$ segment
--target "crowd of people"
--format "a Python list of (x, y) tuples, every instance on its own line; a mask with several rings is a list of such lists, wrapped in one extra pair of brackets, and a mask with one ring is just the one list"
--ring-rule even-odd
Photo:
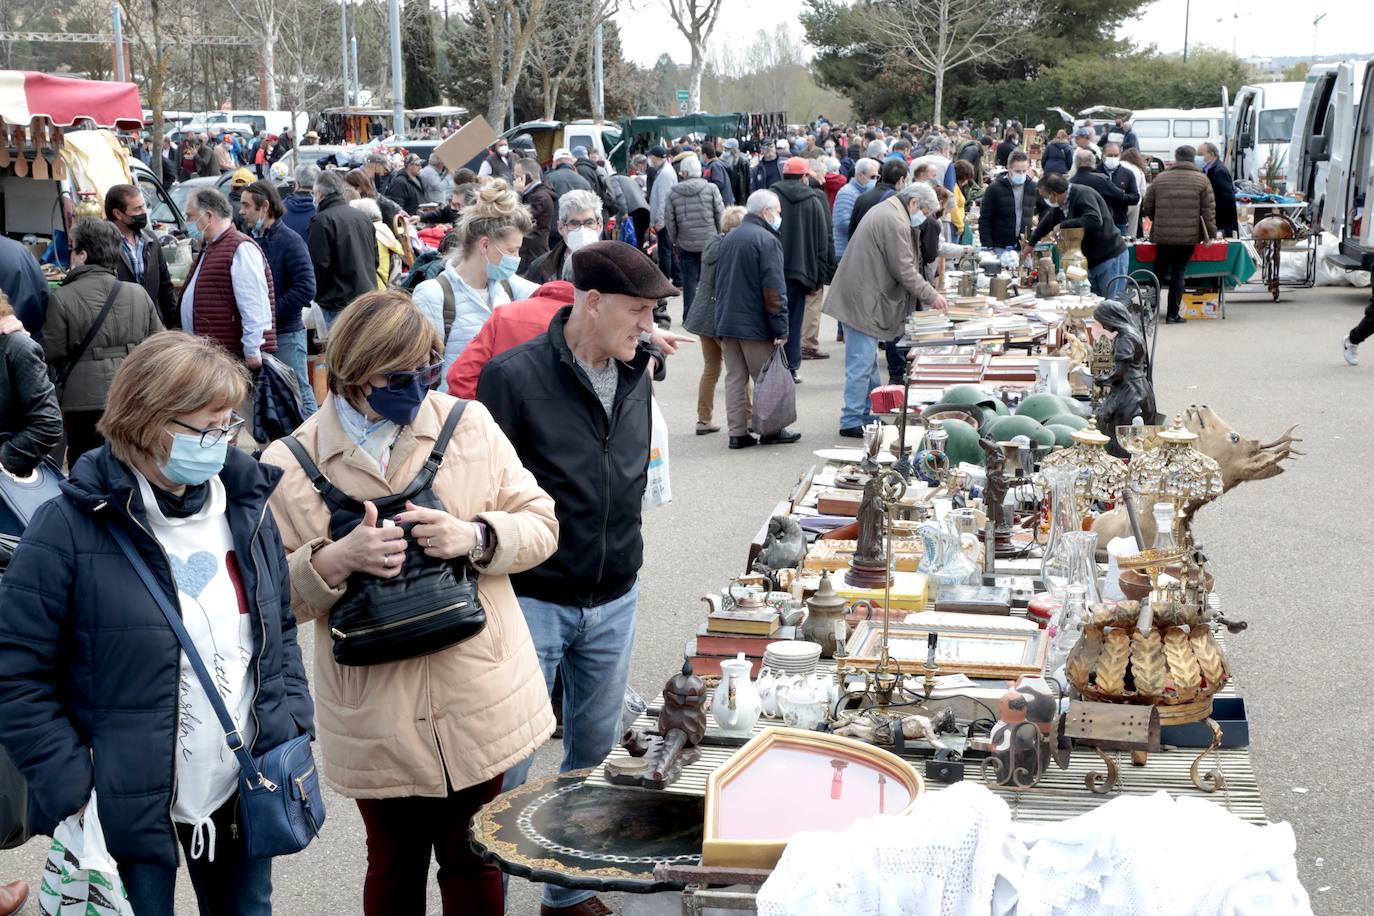
[[(0, 582), (0, 742), (29, 781), (32, 832), (47, 833), (97, 795), (107, 839), (136, 913), (172, 914), (177, 865), (184, 857), (202, 912), (269, 913), (271, 862), (246, 858), (237, 826), (235, 766), (182, 649), (111, 537), (124, 530), (183, 616), (245, 743), (258, 754), (302, 733), (317, 736), (325, 780), (358, 805), (367, 834), (366, 914), (423, 912), (430, 859), (437, 858), (445, 913), (501, 913), (503, 881), (467, 844), (468, 821), (482, 804), (526, 779), (533, 754), (555, 728), (549, 697), (560, 680), (564, 770), (598, 764), (617, 740), (634, 639), (654, 385), (681, 344), (702, 347), (695, 434), (719, 432), (714, 400), (723, 370), (728, 448), (797, 442), (794, 430), (756, 431), (750, 387), (778, 350), (797, 383), (805, 361), (828, 358), (819, 316), (838, 320), (845, 363), (839, 435), (861, 438), (873, 388), (905, 371), (897, 343), (911, 310), (946, 306), (935, 282), (940, 262), (986, 248), (1030, 249), (1057, 229), (1081, 227), (1094, 291), (1113, 294), (1132, 237), (1148, 219), (1170, 287), (1171, 321), (1191, 245), (1236, 227), (1216, 149), (1184, 147), (1158, 176), (1140, 161), (1128, 124), (1098, 140), (1091, 130), (1027, 149), (1020, 126), (836, 125), (820, 120), (776, 138), (683, 138), (647, 148), (616, 173), (595, 148), (556, 149), (547, 169), (530, 148), (497, 140), (474, 171), (378, 150), (350, 171), (300, 162), (287, 189), (250, 175), (229, 194), (197, 186), (185, 205), (197, 257), (180, 288), (173, 284), (138, 188), (118, 184), (105, 195), (105, 220), (87, 218), (71, 228), (72, 268), (52, 293), (27, 248), (0, 238), (0, 465), (22, 477), (44, 462), (67, 469), (61, 494), (34, 514)], [(366, 586), (406, 607), (406, 581), (438, 562), (476, 578), (486, 623), (476, 637), (371, 666), (338, 662), (333, 610)], [(290, 438), (264, 443), (247, 435), (254, 380), (271, 358), (293, 370), (306, 419)], [(593, 893), (546, 887), (544, 914), (608, 913)], [(239, 152), (221, 142), (233, 169), (277, 155), (285, 136)], [(317, 652), (307, 677), (296, 627), (313, 624)], [(689, 337), (671, 332), (673, 301)]]

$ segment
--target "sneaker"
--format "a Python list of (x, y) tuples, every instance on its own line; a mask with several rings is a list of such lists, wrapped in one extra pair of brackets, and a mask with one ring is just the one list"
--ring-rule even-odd
[(1351, 342), (1348, 336), (1343, 340), (1343, 353), (1345, 361), (1352, 366), (1359, 366), (1358, 346), (1360, 345)]
[(721, 427), (713, 423), (706, 423), (699, 420), (696, 425), (695, 432), (698, 436), (719, 432)]

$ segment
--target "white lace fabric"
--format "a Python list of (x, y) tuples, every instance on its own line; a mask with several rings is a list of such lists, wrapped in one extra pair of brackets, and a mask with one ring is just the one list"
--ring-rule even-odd
[(760, 916), (805, 916), (842, 913), (848, 916), (1136, 916), (1278, 916), (1311, 913), (1310, 901), (1297, 876), (1294, 833), (1287, 823), (1258, 826), (1246, 823), (1212, 802), (1159, 792), (1149, 796), (1121, 796), (1080, 817), (1049, 824), (1013, 824), (1005, 801), (979, 784), (963, 783), (923, 796), (909, 817), (883, 817), (861, 821), (843, 833), (808, 833), (794, 838), (757, 898)]

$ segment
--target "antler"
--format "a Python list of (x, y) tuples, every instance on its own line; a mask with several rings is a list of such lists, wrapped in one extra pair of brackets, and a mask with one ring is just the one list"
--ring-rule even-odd
[(1291, 455), (1305, 455), (1305, 453), (1295, 448), (1293, 444), (1302, 442), (1302, 439), (1292, 435), (1297, 426), (1297, 424), (1289, 427), (1282, 436), (1270, 443), (1259, 446), (1262, 451), (1280, 450), (1284, 453), (1280, 456), (1280, 460)]

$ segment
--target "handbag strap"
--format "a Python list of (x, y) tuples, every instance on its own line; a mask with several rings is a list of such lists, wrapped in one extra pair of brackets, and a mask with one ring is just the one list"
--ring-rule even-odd
[[(409, 498), (430, 487), (444, 459), (444, 454), (469, 401), (460, 398), (450, 411), (430, 453), (424, 465), (405, 491), (397, 495)], [(281, 440), (296, 458), (316, 490), (332, 510), (356, 509), (362, 502), (336, 487), (319, 468), (302, 444), (293, 436), (285, 436)]]
[(63, 388), (76, 365), (89, 348), (94, 339), (105, 322), (111, 310), (118, 295), (122, 281), (115, 279), (97, 317), (82, 340), (69, 356), (55, 382), (57, 388)]
[(194, 671), (225, 733), (226, 744), (234, 755), (245, 777), (272, 792), (277, 788), (256, 766), (217, 689), (178, 613), (173, 607), (166, 593), (154, 578), (146, 562), (137, 552), (124, 530), (118, 524), (108, 523), (107, 528), (164, 615)]

